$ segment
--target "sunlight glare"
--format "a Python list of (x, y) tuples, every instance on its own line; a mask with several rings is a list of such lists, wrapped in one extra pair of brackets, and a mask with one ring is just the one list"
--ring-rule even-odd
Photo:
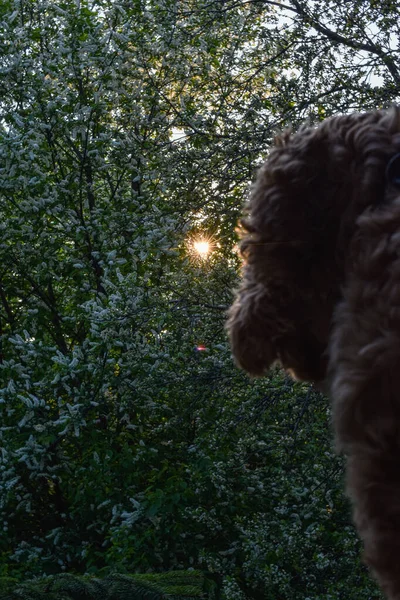
[(204, 258), (209, 254), (210, 250), (210, 244), (207, 240), (201, 239), (202, 240), (194, 241), (193, 244), (194, 250), (202, 257)]

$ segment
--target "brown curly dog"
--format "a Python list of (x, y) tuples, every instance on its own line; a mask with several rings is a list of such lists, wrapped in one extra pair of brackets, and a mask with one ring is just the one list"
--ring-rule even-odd
[(244, 232), (240, 247), (244, 260), (242, 284), (231, 310), (227, 326), (235, 358), (239, 366), (254, 375), (263, 375), (276, 360), (297, 378), (314, 382), (328, 390), (333, 402), (334, 424), (339, 448), (348, 455), (347, 490), (353, 501), (355, 521), (365, 546), (365, 558), (390, 600), (400, 600), (400, 153), (400, 108), (394, 107), (389, 110), (330, 118), (315, 128), (303, 128), (296, 134), (284, 133), (277, 141), (256, 180), (242, 224)]

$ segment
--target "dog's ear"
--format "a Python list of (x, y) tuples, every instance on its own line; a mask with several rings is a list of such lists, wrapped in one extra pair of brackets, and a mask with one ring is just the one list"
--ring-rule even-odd
[[(324, 380), (326, 373), (326, 340), (315, 334), (307, 316), (307, 308), (301, 296), (301, 292), (291, 283), (291, 278), (286, 283), (265, 285), (249, 281), (245, 278), (236, 300), (230, 310), (227, 328), (234, 357), (237, 364), (253, 376), (260, 376), (266, 373), (274, 362), (278, 362), (297, 379), (318, 382)], [(323, 325), (320, 319), (317, 326)]]
[(262, 376), (278, 358), (277, 348), (275, 342), (280, 325), (280, 320), (276, 308), (269, 298), (263, 285), (259, 283), (250, 283), (245, 279), (237, 297), (229, 312), (229, 318), (227, 322), (227, 329), (229, 336), (232, 350), (236, 363), (250, 374), (256, 376)]
[(371, 443), (374, 438), (381, 442), (390, 437), (389, 429), (396, 436), (400, 420), (400, 404), (397, 391), (400, 380), (399, 366), (400, 362), (400, 248), (398, 226), (400, 219), (400, 196), (391, 195), (379, 209), (366, 211), (357, 221), (358, 229), (352, 241), (349, 252), (349, 266), (343, 293), (343, 298), (336, 310), (333, 330), (330, 342), (330, 366), (331, 393), (334, 400), (334, 420), (338, 443), (341, 449), (349, 451), (361, 444)]

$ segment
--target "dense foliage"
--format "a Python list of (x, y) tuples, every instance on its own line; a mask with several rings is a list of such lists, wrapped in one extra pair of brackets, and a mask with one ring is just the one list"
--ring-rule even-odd
[(194, 571), (189, 573), (172, 571), (162, 574), (138, 574), (134, 575), (112, 574), (102, 578), (90, 576), (79, 576), (66, 573), (27, 583), (20, 583), (10, 578), (0, 579), (0, 600), (96, 600), (100, 597), (106, 600), (170, 600), (175, 598), (181, 600), (195, 600), (201, 598), (209, 597), (215, 584), (206, 580), (201, 573)]
[[(239, 267), (234, 230), (248, 186), (277, 129), (338, 112), (382, 106), (396, 100), (399, 80), (397, 2), (269, 1), (115, 0), (3, 0), (0, 5), (0, 460), (0, 574), (20, 579), (63, 572), (87, 574), (127, 573), (194, 568), (214, 573), (227, 599), (316, 599), (378, 598), (360, 561), (360, 550), (342, 491), (342, 463), (332, 450), (327, 401), (313, 390), (275, 373), (263, 381), (250, 381), (233, 366), (222, 326)], [(212, 252), (204, 259), (196, 254), (192, 242), (200, 236), (212, 240)]]

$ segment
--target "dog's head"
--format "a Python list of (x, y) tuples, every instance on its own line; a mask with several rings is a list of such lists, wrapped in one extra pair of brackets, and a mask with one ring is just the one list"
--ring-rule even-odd
[(330, 118), (315, 128), (303, 128), (295, 134), (286, 133), (277, 139), (267, 161), (260, 170), (241, 224), (243, 231), (241, 250), (244, 261), (242, 283), (230, 312), (227, 327), (236, 363), (253, 375), (263, 375), (275, 360), (301, 380), (320, 382), (325, 378), (328, 361), (327, 347), (331, 333), (333, 313), (341, 298), (352, 263), (359, 232), (362, 219), (371, 212), (378, 211), (390, 200), (391, 185), (387, 183), (385, 174), (391, 157), (400, 151), (400, 109), (394, 107), (390, 110)]

